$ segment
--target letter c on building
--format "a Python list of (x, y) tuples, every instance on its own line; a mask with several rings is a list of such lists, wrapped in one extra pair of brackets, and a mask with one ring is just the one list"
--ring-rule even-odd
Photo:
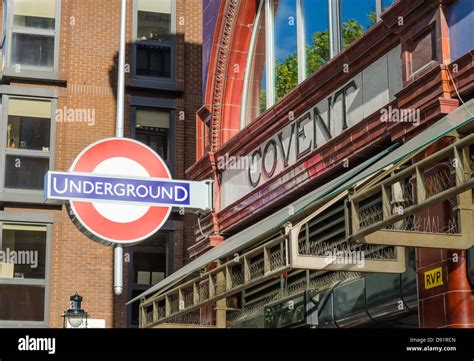
[(252, 171), (255, 157), (258, 155), (261, 159), (262, 157), (262, 152), (260, 148), (259, 148), (252, 153), (250, 161), (252, 161), (249, 163), (251, 163), (248, 169), (248, 175), (249, 181), (253, 188), (257, 187), (260, 181), (261, 177), (261, 172), (259, 172), (258, 177), (256, 181), (253, 181), (252, 176)]

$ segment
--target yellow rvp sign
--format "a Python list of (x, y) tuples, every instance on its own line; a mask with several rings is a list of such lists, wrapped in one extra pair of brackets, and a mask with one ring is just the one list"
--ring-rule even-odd
[(433, 269), (424, 273), (424, 277), (425, 289), (429, 289), (443, 285), (443, 282), (442, 269), (440, 266), (439, 268)]

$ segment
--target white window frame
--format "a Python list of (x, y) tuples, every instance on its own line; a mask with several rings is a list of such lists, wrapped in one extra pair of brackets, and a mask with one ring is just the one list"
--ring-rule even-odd
[[(274, 0), (261, 0), (255, 17), (254, 24), (247, 57), (244, 81), (241, 107), (240, 122), (241, 130), (247, 125), (246, 113), (248, 90), (250, 81), (249, 77), (255, 42), (257, 37), (256, 24), (259, 23), (262, 12), (265, 11), (265, 34), (266, 50), (265, 59), (266, 81), (266, 109), (272, 107), (275, 103), (275, 58), (274, 41), (275, 37), (274, 26)], [(334, 58), (336, 55), (342, 51), (341, 26), (341, 0), (328, 0), (328, 16), (330, 47), (330, 59)], [(306, 74), (305, 30), (304, 15), (302, 10), (303, 6), (303, 1), (312, 1), (310, 0), (294, 0), (296, 4), (297, 38), (298, 70), (298, 83), (302, 82), (313, 74)], [(381, 21), (382, 5), (382, 0), (373, 0), (376, 11), (377, 21)]]
[[(6, 3), (6, 12), (4, 17), (6, 21), (4, 25), (6, 45), (4, 49), (3, 71), (3, 75), (13, 77), (17, 77), (39, 79), (58, 79), (60, 38), (61, 8), (61, 0), (55, 0), (56, 4), (55, 23), (55, 28), (50, 30), (40, 29), (34, 29), (16, 28), (13, 21), (14, 15), (14, 0), (4, 0), (4, 7)], [(12, 49), (12, 41), (13, 33), (52, 36), (54, 37), (54, 53), (53, 68), (43, 67), (37, 67), (11, 63)]]

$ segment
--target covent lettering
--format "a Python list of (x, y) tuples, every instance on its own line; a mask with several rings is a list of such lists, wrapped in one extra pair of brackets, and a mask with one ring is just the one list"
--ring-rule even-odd
[[(260, 183), (263, 175), (267, 180), (274, 176), (279, 164), (286, 168), (288, 167), (289, 163), (290, 152), (294, 152), (297, 161), (306, 156), (315, 150), (321, 145), (317, 130), (319, 126), (327, 142), (338, 134), (332, 134), (331, 127), (331, 121), (340, 121), (342, 131), (348, 128), (347, 117), (347, 100), (349, 92), (358, 90), (356, 83), (354, 79), (327, 98), (327, 110), (325, 116), (318, 105), (309, 110), (296, 120), (287, 126), (274, 137), (270, 139), (250, 154), (250, 166), (248, 169), (248, 180), (253, 188), (257, 187)], [(341, 104), (342, 108), (342, 115), (341, 119), (332, 119), (333, 108), (337, 104)], [(313, 130), (311, 135), (307, 133), (305, 125), (310, 124)], [(285, 141), (284, 131), (290, 132)], [(254, 166), (260, 162), (260, 167)]]

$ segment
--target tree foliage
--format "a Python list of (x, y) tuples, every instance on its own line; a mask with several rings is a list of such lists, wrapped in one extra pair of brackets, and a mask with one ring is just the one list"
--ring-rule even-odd
[[(298, 57), (296, 51), (282, 60), (276, 59), (275, 80), (276, 101), (280, 99), (298, 85)], [(329, 43), (330, 45), (329, 30), (319, 32), (315, 32), (312, 37), (312, 44), (307, 44), (305, 49), (306, 53), (306, 73), (309, 75), (316, 71), (330, 59), (330, 52)], [(342, 24), (342, 45), (346, 47), (361, 36), (364, 32), (364, 27), (355, 20), (351, 19)], [(376, 23), (376, 17), (375, 10), (368, 15), (369, 19), (369, 27)], [(265, 110), (266, 94), (263, 90), (261, 94), (260, 105), (261, 109)]]

